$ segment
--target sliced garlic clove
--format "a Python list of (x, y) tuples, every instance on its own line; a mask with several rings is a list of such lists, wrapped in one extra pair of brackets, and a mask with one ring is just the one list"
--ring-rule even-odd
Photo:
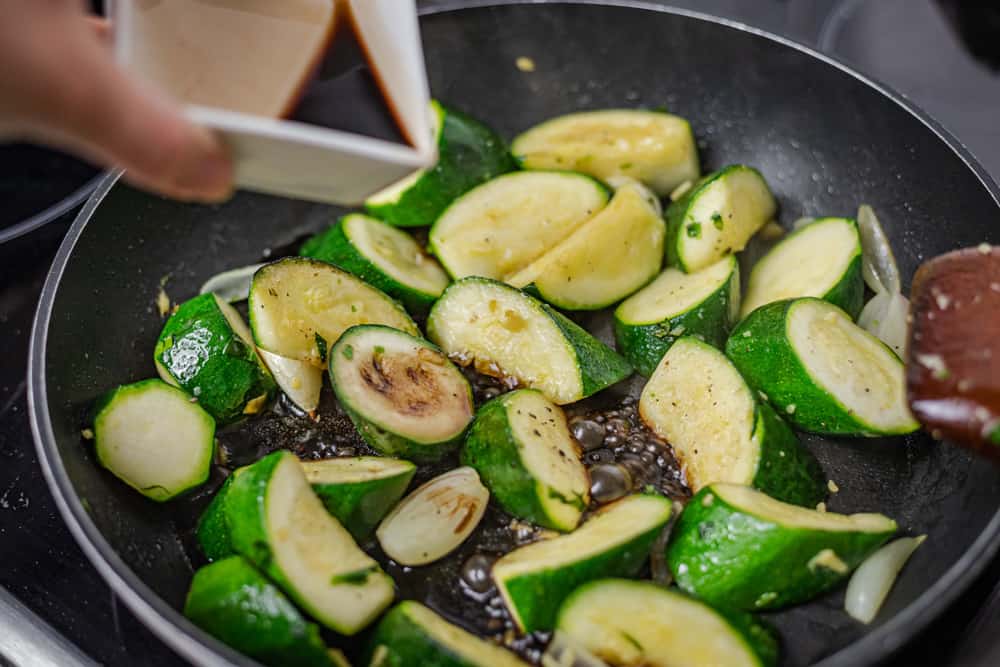
[(288, 358), (258, 348), (258, 352), (280, 388), (294, 404), (306, 412), (313, 412), (318, 408), (322, 386), (323, 370), (306, 362)]

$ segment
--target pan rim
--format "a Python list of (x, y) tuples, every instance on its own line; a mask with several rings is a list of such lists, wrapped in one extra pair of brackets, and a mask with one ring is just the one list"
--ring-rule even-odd
[[(204, 665), (254, 665), (258, 664), (198, 628), (145, 584), (119, 556), (84, 509), (62, 462), (48, 410), (45, 358), (48, 331), (56, 295), (72, 251), (96, 209), (120, 177), (121, 170), (106, 174), (74, 221), (57, 252), (43, 286), (30, 337), (27, 380), (29, 417), (40, 466), (60, 513), (73, 536), (100, 575), (138, 618), (171, 648), (193, 663)], [(860, 640), (815, 663), (814, 667), (838, 667), (877, 662), (891, 655), (947, 609), (989, 563), (1000, 547), (1000, 508), (965, 553), (934, 583), (901, 611)], [(929, 114), (890, 87), (851, 68), (842, 61), (799, 42), (744, 23), (699, 12), (637, 0), (451, 0), (420, 11), (421, 17), (466, 9), (541, 4), (609, 6), (659, 12), (709, 22), (756, 35), (802, 53), (835, 68), (880, 93), (922, 123), (960, 158), (1000, 208), (1000, 188), (970, 150)]]

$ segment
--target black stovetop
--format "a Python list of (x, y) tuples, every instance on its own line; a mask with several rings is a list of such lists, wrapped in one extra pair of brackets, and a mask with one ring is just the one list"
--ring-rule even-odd
[[(130, 614), (85, 558), (59, 517), (38, 465), (26, 413), (25, 374), (30, 328), (41, 287), (56, 248), (72, 217), (67, 214), (44, 228), (0, 246), (0, 406), (0, 584), (97, 662), (114, 665), (175, 665), (183, 662)], [(996, 178), (1000, 176), (1000, 124), (996, 120), (1000, 102), (1000, 76), (996, 69), (1000, 31), (998, 11), (958, 10), (958, 3), (945, 0), (727, 0), (674, 0), (671, 4), (723, 16), (776, 32), (834, 53), (913, 98), (969, 146)], [(1000, 639), (984, 629), (991, 616), (1000, 616), (1000, 596), (994, 590), (1000, 581), (1000, 563), (996, 561), (947, 614), (888, 664), (984, 665), (1000, 663)], [(55, 200), (69, 177), (79, 177), (81, 167), (59, 161), (46, 179), (31, 178), (32, 192), (49, 190)]]

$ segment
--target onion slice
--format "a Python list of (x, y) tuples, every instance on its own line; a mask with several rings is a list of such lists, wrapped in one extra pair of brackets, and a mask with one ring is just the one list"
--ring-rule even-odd
[(322, 369), (305, 362), (281, 356), (258, 347), (258, 353), (271, 373), (279, 387), (297, 407), (308, 413), (312, 413), (318, 408), (322, 387), (322, 381), (323, 373)]
[(424, 565), (440, 559), (458, 547), (474, 530), (482, 518), (489, 499), (489, 493), (474, 469), (468, 466), (455, 469), (431, 479), (404, 498), (383, 520), (375, 533), (384, 552), (397, 563), (408, 566)]
[(595, 656), (576, 641), (561, 631), (555, 630), (541, 660), (542, 667), (608, 667), (607, 663)]
[(199, 293), (213, 292), (226, 301), (231, 303), (246, 300), (249, 295), (251, 283), (253, 276), (264, 264), (253, 264), (219, 273), (207, 280), (201, 287)]
[(862, 269), (864, 280), (873, 291), (880, 292), (897, 293), (901, 291), (900, 273), (887, 236), (872, 208), (867, 205), (861, 205), (858, 210), (857, 217), (861, 238), (863, 256), (862, 261)]
[(847, 588), (845, 599), (845, 609), (848, 614), (860, 622), (867, 624), (874, 619), (892, 587), (899, 572), (916, 549), (927, 537), (922, 535), (914, 538), (906, 537), (897, 539), (881, 548), (865, 560), (852, 575)]
[(857, 323), (863, 328), (883, 342), (902, 358), (905, 356), (905, 349), (908, 337), (908, 325), (910, 306), (909, 300), (905, 297), (898, 293), (877, 292), (873, 298), (866, 304), (859, 316)]

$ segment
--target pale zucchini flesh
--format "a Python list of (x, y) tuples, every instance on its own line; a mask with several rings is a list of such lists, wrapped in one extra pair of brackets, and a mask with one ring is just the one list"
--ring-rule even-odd
[(664, 112), (628, 109), (610, 109), (569, 114), (543, 122), (520, 135), (512, 142), (511, 151), (525, 169), (541, 169), (570, 170), (589, 174), (605, 182), (626, 177), (640, 181), (663, 197), (683, 182), (699, 178), (699, 162), (697, 149), (690, 125), (685, 119)]
[[(616, 309), (615, 316), (623, 322), (633, 325), (645, 325), (659, 323), (689, 312), (726, 284), (738, 269), (733, 258), (726, 258), (696, 273), (684, 273), (672, 267), (666, 269), (652, 282), (626, 300)], [(738, 286), (735, 295), (738, 301)]]
[(750, 238), (763, 226), (772, 219), (776, 211), (776, 202), (762, 176), (754, 168), (734, 164), (711, 175), (668, 208), (668, 260), (686, 272), (698, 271), (718, 261), (726, 255), (743, 250)]
[(662, 496), (633, 495), (603, 508), (592, 516), (579, 528), (569, 534), (532, 543), (506, 554), (494, 564), (492, 572), (499, 591), (517, 626), (527, 632), (554, 627), (559, 605), (578, 586), (597, 579), (618, 576), (635, 576), (647, 559), (650, 547), (672, 514), (672, 503)]
[(293, 589), (298, 602), (324, 624), (345, 634), (352, 634), (367, 625), (392, 601), (394, 594), (392, 580), (382, 572), (377, 563), (357, 546), (352, 537), (337, 520), (329, 515), (309, 484), (298, 460), (288, 454), (274, 469), (267, 487), (264, 518), (270, 551), (275, 567)]
[[(822, 218), (800, 228), (785, 238), (757, 263), (752, 269), (741, 311), (743, 317), (766, 303), (805, 296), (825, 298), (836, 290), (829, 300), (846, 310), (854, 309), (856, 316), (863, 290), (861, 275), (861, 244), (856, 222), (845, 218)], [(855, 285), (843, 285), (840, 290), (836, 289), (846, 281), (853, 281)], [(850, 294), (839, 294), (841, 290)]]
[(655, 196), (644, 187), (635, 183), (624, 185), (616, 191), (607, 206), (569, 236), (530, 265), (504, 280), (518, 289), (531, 284), (546, 301), (561, 308), (572, 310), (590, 310), (605, 307), (629, 295), (650, 281), (659, 271), (662, 261), (666, 226), (659, 212)]
[(795, 304), (789, 313), (787, 330), (790, 343), (806, 371), (819, 387), (823, 388), (848, 412), (877, 431), (893, 431), (914, 423), (908, 407), (903, 366), (895, 355), (875, 337), (853, 323), (843, 311), (826, 305), (822, 301), (805, 300)]
[(418, 336), (419, 330), (400, 305), (381, 292), (352, 275), (326, 263), (302, 258), (288, 258), (265, 266), (256, 273), (251, 289), (249, 309), (254, 338), (258, 346), (281, 356), (307, 362), (321, 368), (325, 367), (324, 350), (335, 343), (346, 329), (359, 324), (384, 324)]
[(409, 234), (386, 224), (358, 214), (344, 217), (344, 233), (350, 239), (361, 254), (389, 276), (403, 285), (435, 297), (441, 294), (450, 281), (447, 275), (436, 261), (426, 255), (423, 250)]
[(589, 503), (589, 476), (580, 458), (581, 450), (570, 434), (563, 411), (537, 390), (517, 390), (498, 397), (480, 408), (463, 446), (462, 462), (477, 469), (498, 503), (511, 515), (554, 530), (568, 531), (575, 528)]
[(582, 586), (565, 602), (560, 612), (558, 630), (580, 643), (585, 649), (612, 665), (641, 665), (649, 667), (703, 666), (736, 667), (763, 667), (775, 664), (778, 652), (777, 642), (771, 633), (748, 614), (722, 613), (688, 595), (647, 582), (618, 579), (606, 579)]
[(560, 405), (578, 400), (625, 378), (631, 373), (631, 367), (612, 350), (549, 306), (505, 284), (481, 278), (466, 278), (452, 284), (434, 306), (428, 319), (428, 336), (448, 354), (493, 367), (503, 374), (514, 378), (523, 386), (539, 389), (547, 398)]
[(501, 279), (522, 269), (560, 242), (605, 206), (608, 200), (607, 190), (598, 182), (581, 174), (553, 172), (519, 172), (501, 176), (479, 186), (457, 199), (437, 220), (431, 230), (429, 242), (432, 251), (452, 277), (478, 276)]
[(182, 390), (155, 379), (122, 386), (109, 393), (99, 406), (94, 420), (95, 450), (98, 461), (118, 478), (152, 500), (165, 501), (207, 481), (215, 449), (215, 421)]
[(751, 483), (757, 470), (760, 455), (759, 444), (753, 437), (756, 414), (756, 402), (752, 392), (731, 362), (718, 350), (691, 337), (682, 337), (671, 347), (643, 390), (638, 408), (644, 421), (659, 435), (670, 443), (681, 462), (689, 486), (694, 492), (710, 483), (727, 481), (746, 484)]
[(830, 512), (822, 512), (796, 506), (778, 501), (763, 493), (742, 485), (722, 484), (712, 484), (712, 492), (727, 503), (763, 520), (786, 527), (829, 532), (863, 532), (874, 533), (895, 531), (896, 523), (884, 515), (875, 513), (859, 513), (847, 515)]

